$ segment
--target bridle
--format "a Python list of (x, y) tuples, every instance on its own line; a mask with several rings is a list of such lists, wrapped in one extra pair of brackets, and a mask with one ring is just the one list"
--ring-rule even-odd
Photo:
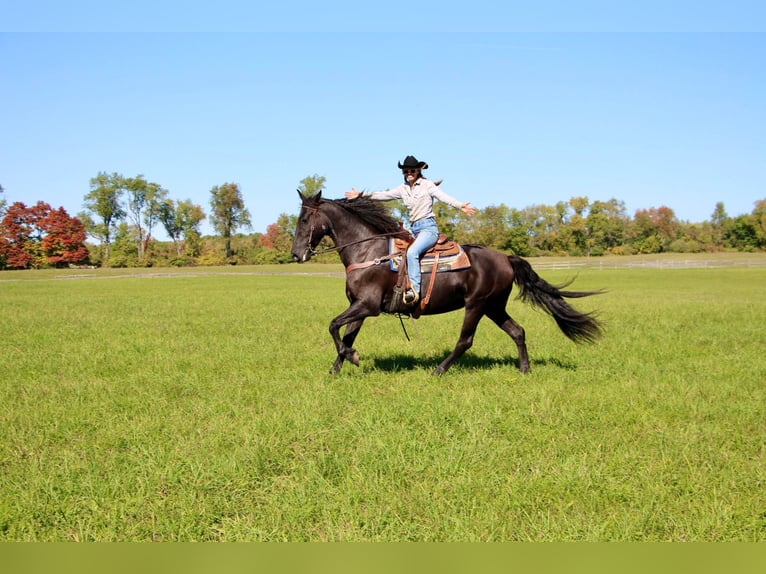
[(315, 218), (318, 214), (320, 208), (304, 205), (302, 206), (311, 212), (309, 219), (309, 232), (307, 242), (308, 252), (313, 256), (329, 253), (335, 251), (339, 252), (344, 248), (376, 239), (393, 237), (407, 234), (405, 230), (377, 234), (340, 245), (320, 250), (316, 250), (312, 247), (311, 243), (314, 232), (316, 228)]
[[(319, 255), (336, 251), (340, 252), (344, 248), (354, 245), (377, 239), (394, 237), (408, 234), (403, 230), (377, 234), (330, 248), (317, 251), (312, 247), (311, 242), (316, 226), (315, 220), (319, 211), (319, 207), (308, 206), (304, 204), (303, 207), (311, 212), (309, 219), (309, 232), (307, 242), (308, 252), (313, 256)], [(402, 253), (399, 252), (364, 262), (352, 264), (346, 268), (346, 274), (355, 269), (363, 269), (372, 266), (376, 266), (392, 258), (396, 255), (402, 255)], [(407, 341), (411, 341), (403, 321), (401, 312), (399, 314), (399, 320)]]

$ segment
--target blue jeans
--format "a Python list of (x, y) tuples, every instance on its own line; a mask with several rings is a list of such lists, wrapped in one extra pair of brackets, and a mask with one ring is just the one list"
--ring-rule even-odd
[(406, 256), (408, 269), (408, 275), (413, 288), (416, 293), (420, 293), (421, 277), (420, 256), (436, 243), (439, 235), (437, 226), (434, 218), (430, 217), (416, 221), (412, 225), (412, 232), (415, 237), (415, 241), (409, 246)]

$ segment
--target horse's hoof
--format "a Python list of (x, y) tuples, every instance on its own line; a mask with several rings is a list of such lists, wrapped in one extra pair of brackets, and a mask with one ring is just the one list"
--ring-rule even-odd
[(348, 357), (349, 362), (350, 362), (355, 366), (359, 367), (359, 357), (358, 353), (355, 349), (352, 354)]

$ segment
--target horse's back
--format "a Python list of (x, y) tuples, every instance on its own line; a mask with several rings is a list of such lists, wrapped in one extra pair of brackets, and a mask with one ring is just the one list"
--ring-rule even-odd
[(512, 274), (513, 270), (507, 255), (500, 252), (494, 249), (479, 245), (469, 244), (461, 245), (469, 258), (474, 269), (480, 273), (485, 273), (489, 271), (493, 271), (499, 273), (506, 269)]

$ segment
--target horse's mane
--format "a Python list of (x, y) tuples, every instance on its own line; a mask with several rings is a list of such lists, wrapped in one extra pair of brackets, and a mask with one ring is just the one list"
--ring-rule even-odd
[(361, 196), (353, 200), (339, 199), (330, 200), (326, 199), (322, 200), (337, 205), (372, 226), (381, 233), (392, 233), (401, 231), (402, 227), (399, 221), (390, 216), (384, 205), (377, 201)]

